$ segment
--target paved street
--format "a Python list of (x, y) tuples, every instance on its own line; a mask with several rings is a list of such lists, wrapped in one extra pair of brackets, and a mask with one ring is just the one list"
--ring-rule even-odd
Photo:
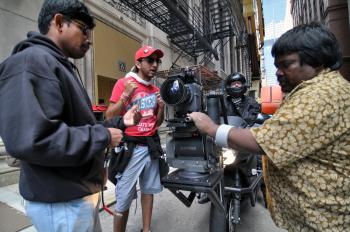
[[(189, 209), (168, 190), (164, 189), (162, 193), (155, 196), (153, 217), (152, 224), (152, 231), (155, 232), (209, 232), (210, 203), (202, 205), (198, 204), (196, 198)], [(271, 220), (269, 213), (264, 207), (260, 196), (255, 207), (251, 207), (248, 199), (242, 202), (241, 215), (241, 223), (238, 227), (238, 232), (284, 232), (284, 230), (278, 229)], [(0, 187), (0, 202), (3, 202), (15, 209), (24, 213), (23, 205), (23, 201), (18, 191), (18, 184)], [(133, 201), (130, 211), (129, 219), (127, 229), (128, 232), (139, 232), (142, 226), (140, 197), (137, 201)], [(100, 215), (103, 232), (113, 232), (113, 218), (103, 210)], [(108, 188), (104, 195), (106, 203), (110, 203), (114, 201), (114, 186), (108, 181)], [(37, 231), (31, 226), (20, 232), (35, 232)], [(114, 204), (109, 208), (114, 209)]]
[[(152, 223), (152, 232), (209, 232), (209, 222), (210, 204), (199, 205), (196, 198), (192, 205), (189, 209), (181, 203), (169, 190), (165, 189), (161, 194), (155, 196), (154, 211)], [(285, 232), (285, 230), (278, 229), (273, 223), (267, 210), (262, 206), (261, 197), (255, 207), (251, 207), (248, 199), (242, 202), (241, 223), (238, 227), (238, 232)], [(5, 203), (21, 212), (24, 212), (22, 199), (18, 192), (18, 184), (13, 185), (0, 188), (0, 201)], [(135, 213), (136, 201), (134, 201), (131, 207), (127, 231), (130, 232), (139, 232), (142, 225), (140, 199), (138, 199), (136, 212)], [(103, 211), (100, 214), (100, 215), (103, 232), (113, 232), (113, 217)], [(113, 184), (108, 184), (109, 189), (105, 193), (106, 202), (112, 202), (114, 198)], [(22, 232), (36, 232), (32, 225), (30, 227), (21, 231)], [(112, 205), (110, 209), (114, 209)]]
[[(155, 196), (154, 211), (152, 223), (152, 232), (209, 232), (209, 221), (210, 205), (209, 203), (202, 205), (198, 204), (196, 198), (195, 200), (190, 208), (188, 208), (181, 203), (169, 190), (165, 189), (161, 194)], [(260, 197), (259, 201), (255, 207), (251, 207), (248, 199), (242, 203), (242, 222), (238, 227), (238, 232), (285, 232), (285, 230), (278, 229), (273, 223), (267, 210), (263, 206)], [(135, 214), (135, 201), (134, 201), (130, 210), (129, 220), (127, 228), (127, 232), (139, 232), (142, 226), (141, 207), (139, 198), (137, 204), (137, 209)], [(104, 232), (108, 232), (112, 231), (112, 226), (113, 222), (112, 217), (105, 212), (101, 212), (100, 216)]]

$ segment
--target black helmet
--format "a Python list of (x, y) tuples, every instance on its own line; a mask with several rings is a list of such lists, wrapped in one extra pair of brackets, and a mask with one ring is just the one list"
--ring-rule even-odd
[[(234, 72), (227, 77), (225, 81), (225, 87), (226, 93), (230, 96), (235, 98), (239, 98), (243, 96), (247, 90), (246, 79), (244, 75), (240, 73), (236, 72)], [(242, 85), (241, 87), (231, 87), (231, 83), (235, 81), (239, 81), (243, 84)]]

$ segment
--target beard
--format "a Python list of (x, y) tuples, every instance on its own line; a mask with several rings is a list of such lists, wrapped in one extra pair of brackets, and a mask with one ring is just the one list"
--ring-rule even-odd
[(76, 59), (80, 59), (84, 57), (86, 53), (89, 49), (90, 45), (88, 44), (84, 44), (80, 46), (79, 50), (71, 50), (70, 55), (71, 58)]
[(295, 87), (291, 85), (288, 80), (285, 76), (279, 76), (277, 77), (280, 87), (281, 85), (281, 88), (282, 92), (287, 93), (291, 92), (294, 88)]

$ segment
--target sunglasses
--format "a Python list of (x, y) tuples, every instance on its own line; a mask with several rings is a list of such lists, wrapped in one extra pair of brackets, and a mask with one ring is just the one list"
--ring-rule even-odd
[(159, 58), (146, 57), (141, 60), (145, 60), (147, 63), (152, 64), (154, 64), (155, 61), (158, 65), (162, 63), (161, 59)]

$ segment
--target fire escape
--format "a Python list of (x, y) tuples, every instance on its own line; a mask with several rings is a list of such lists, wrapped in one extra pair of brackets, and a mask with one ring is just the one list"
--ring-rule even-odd
[(222, 44), (224, 39), (239, 33), (235, 24), (230, 0), (202, 0), (200, 5), (196, 5), (190, 6), (187, 0), (121, 0), (119, 1), (131, 9), (167, 34), (170, 41), (179, 48), (182, 52), (195, 58), (202, 57), (201, 64), (211, 60), (213, 55), (218, 61), (220, 51), (218, 52)]

